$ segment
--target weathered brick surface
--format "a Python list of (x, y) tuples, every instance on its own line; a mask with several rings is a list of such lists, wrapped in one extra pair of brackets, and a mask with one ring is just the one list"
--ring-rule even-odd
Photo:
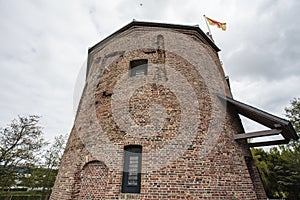
[(91, 162), (86, 164), (83, 168), (80, 175), (80, 186), (79, 199), (85, 200), (86, 199), (105, 199), (105, 193), (107, 185), (108, 179), (108, 170), (104, 163), (98, 162), (100, 161), (94, 161), (96, 162)]
[[(214, 94), (219, 93), (231, 96), (225, 80), (223, 71), (217, 54), (200, 35), (193, 31), (167, 30), (163, 28), (139, 27), (133, 27), (100, 44), (89, 53), (89, 68), (86, 85), (83, 93), (74, 125), (62, 161), (58, 176), (51, 196), (52, 200), (63, 199), (266, 199), (258, 173), (254, 166), (249, 170), (245, 161), (245, 156), (252, 157), (245, 141), (237, 144), (232, 136), (243, 131), (239, 117), (235, 111), (223, 105)], [(143, 146), (142, 161), (141, 194), (121, 194), (123, 158), (125, 145), (136, 144)], [(129, 78), (130, 61), (136, 59), (148, 59), (148, 76)], [(121, 122), (117, 116), (122, 115), (126, 107), (132, 124), (128, 125), (129, 121)], [(154, 122), (159, 123), (161, 115), (164, 119), (162, 126), (156, 132), (151, 129)], [(127, 104), (118, 102), (120, 96), (125, 99), (130, 92)], [(163, 47), (159, 47), (158, 35), (162, 35), (164, 40)], [(147, 131), (135, 133), (134, 130), (147, 130), (148, 126), (150, 135)], [(180, 87), (181, 82), (193, 90)], [(199, 112), (193, 112), (193, 107), (199, 108)], [(135, 85), (139, 81), (144, 84)], [(196, 129), (191, 128), (196, 124)]]

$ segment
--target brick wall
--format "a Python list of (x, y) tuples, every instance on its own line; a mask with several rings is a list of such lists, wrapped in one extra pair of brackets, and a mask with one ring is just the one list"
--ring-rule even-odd
[[(196, 31), (171, 30), (163, 28), (139, 27), (132, 27), (97, 46), (89, 55), (89, 69), (86, 83), (72, 131), (63, 157), (61, 167), (50, 199), (186, 199), (265, 199), (265, 196), (257, 171), (253, 170), (256, 180), (252, 180), (244, 158), (251, 155), (246, 142), (236, 143), (232, 136), (243, 131), (239, 116), (220, 102), (214, 93), (220, 93), (230, 96), (229, 89), (217, 54)], [(140, 194), (121, 194), (124, 146), (134, 144), (143, 146), (142, 161), (141, 190)], [(130, 77), (130, 61), (137, 59), (148, 59), (148, 76)]]

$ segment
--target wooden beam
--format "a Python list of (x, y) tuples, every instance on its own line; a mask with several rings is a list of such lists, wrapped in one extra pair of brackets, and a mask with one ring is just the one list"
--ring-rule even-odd
[(252, 138), (267, 136), (276, 135), (281, 134), (282, 130), (278, 129), (270, 129), (272, 130), (268, 130), (253, 132), (241, 134), (238, 134), (234, 135), (234, 139), (236, 140)]
[(269, 146), (274, 145), (285, 144), (289, 143), (290, 140), (288, 139), (286, 140), (285, 138), (284, 140), (280, 140), (266, 141), (262, 142), (248, 143), (249, 147), (254, 147)]

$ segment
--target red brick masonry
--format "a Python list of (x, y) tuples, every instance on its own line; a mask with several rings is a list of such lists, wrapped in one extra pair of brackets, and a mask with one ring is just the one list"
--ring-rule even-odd
[[(231, 96), (217, 52), (209, 43), (206, 37), (193, 30), (189, 30), (179, 26), (175, 28), (137, 25), (133, 24), (126, 29), (118, 32), (89, 50), (88, 72), (87, 79), (74, 125), (68, 141), (52, 194), (50, 199), (55, 200), (80, 199), (212, 199), (267, 199), (257, 169), (253, 164), (252, 157), (246, 142), (238, 143), (233, 139), (233, 135), (243, 132), (242, 124), (236, 112), (220, 102), (215, 93)], [(136, 194), (121, 193), (124, 150), (124, 146), (133, 144), (142, 145), (142, 160), (141, 192)], [(130, 61), (138, 59), (148, 59), (148, 76), (130, 77)], [(161, 126), (152, 124), (160, 124), (160, 118), (164, 119)], [(130, 116), (127, 120), (122, 121), (124, 116)], [(157, 131), (152, 128), (159, 127)]]

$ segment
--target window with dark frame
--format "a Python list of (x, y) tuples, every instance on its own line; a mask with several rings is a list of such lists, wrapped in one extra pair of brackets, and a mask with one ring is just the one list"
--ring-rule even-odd
[(129, 146), (125, 146), (124, 149), (124, 161), (123, 172), (122, 189), (122, 193), (140, 193), (141, 183), (141, 171), (142, 151), (142, 146), (135, 145), (131, 145)]
[(136, 76), (140, 76), (147, 75), (148, 65), (148, 60), (146, 59), (140, 59), (138, 60), (134, 60), (130, 61), (130, 75), (131, 77)]

